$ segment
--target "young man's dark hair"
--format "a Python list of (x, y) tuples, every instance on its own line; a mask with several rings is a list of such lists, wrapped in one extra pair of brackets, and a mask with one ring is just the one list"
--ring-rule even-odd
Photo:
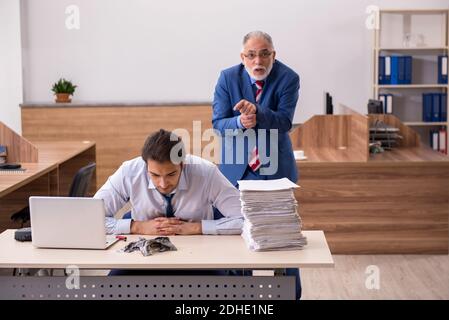
[(175, 164), (178, 164), (185, 159), (185, 148), (181, 138), (172, 132), (162, 129), (148, 136), (143, 146), (141, 155), (144, 161), (153, 160), (162, 163), (169, 161)]

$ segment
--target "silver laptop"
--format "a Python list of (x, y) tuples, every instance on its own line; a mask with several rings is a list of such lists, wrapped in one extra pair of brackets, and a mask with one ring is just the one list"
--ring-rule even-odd
[(29, 202), (32, 234), (32, 244), (37, 247), (50, 248), (67, 248), (90, 249), (105, 249), (117, 241), (115, 235), (106, 235), (105, 220), (105, 213), (104, 204), (102, 199), (68, 197), (36, 197), (34, 196), (29, 198)]

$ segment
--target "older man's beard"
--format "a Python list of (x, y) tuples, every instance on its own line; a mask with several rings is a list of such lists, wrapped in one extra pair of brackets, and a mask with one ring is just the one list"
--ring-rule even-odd
[[(258, 81), (261, 81), (266, 79), (270, 73), (272, 69), (273, 65), (273, 62), (271, 62), (268, 67), (265, 67), (261, 65), (256, 66), (251, 69), (250, 69), (245, 65), (246, 72), (247, 71), (250, 75), (251, 77)], [(262, 69), (266, 72), (264, 74), (260, 76), (256, 76), (254, 73), (255, 68), (256, 69)]]

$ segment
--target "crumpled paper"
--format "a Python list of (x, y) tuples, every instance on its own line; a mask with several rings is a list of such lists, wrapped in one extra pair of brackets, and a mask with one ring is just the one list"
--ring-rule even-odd
[(169, 237), (157, 237), (153, 239), (147, 239), (140, 237), (138, 241), (131, 242), (121, 250), (128, 253), (140, 250), (143, 256), (149, 256), (155, 253), (159, 252), (172, 251), (176, 251), (177, 249), (170, 241)]

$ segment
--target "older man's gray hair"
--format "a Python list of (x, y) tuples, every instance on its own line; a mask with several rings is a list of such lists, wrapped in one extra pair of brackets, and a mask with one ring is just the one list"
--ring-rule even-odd
[(272, 48), (274, 48), (273, 42), (271, 36), (268, 34), (262, 31), (252, 31), (245, 35), (243, 39), (243, 46), (245, 46), (248, 40), (252, 39), (253, 38), (262, 38), (267, 41)]

